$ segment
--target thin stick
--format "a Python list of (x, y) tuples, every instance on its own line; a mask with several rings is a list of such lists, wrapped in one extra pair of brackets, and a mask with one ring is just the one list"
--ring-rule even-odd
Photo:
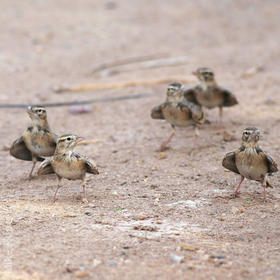
[(168, 55), (169, 54), (165, 54), (161, 53), (163, 54), (155, 54), (142, 56), (126, 58), (118, 60), (110, 61), (103, 63), (100, 64), (93, 68), (91, 72), (94, 73), (102, 71), (112, 67), (130, 64), (140, 62), (149, 60), (157, 58), (167, 57)]
[(106, 76), (116, 74), (120, 72), (125, 72), (138, 70), (145, 69), (174, 66), (186, 64), (189, 60), (189, 58), (185, 56), (181, 56), (183, 57), (173, 57), (146, 61), (140, 62), (136, 64), (132, 65), (124, 65), (113, 67), (110, 69), (104, 70), (100, 73), (103, 73), (105, 77)]
[(174, 77), (157, 79), (147, 80), (132, 81), (124, 82), (116, 84), (92, 84), (84, 85), (69, 87), (61, 87), (53, 88), (53, 91), (57, 93), (69, 92), (88, 91), (93, 91), (109, 89), (118, 89), (122, 88), (140, 86), (144, 86), (164, 83), (177, 82), (183, 82), (188, 83), (194, 80), (194, 79), (191, 75), (189, 78), (183, 77)]
[[(67, 106), (80, 105), (84, 105), (98, 103), (106, 103), (120, 101), (124, 100), (137, 99), (154, 96), (153, 95), (155, 94), (142, 93), (144, 94), (130, 95), (122, 96), (107, 98), (99, 98), (82, 101), (65, 102), (49, 103), (40, 103), (41, 106), (48, 107), (58, 107)], [(26, 108), (31, 105), (38, 105), (36, 104), (0, 104), (0, 109), (5, 108)]]

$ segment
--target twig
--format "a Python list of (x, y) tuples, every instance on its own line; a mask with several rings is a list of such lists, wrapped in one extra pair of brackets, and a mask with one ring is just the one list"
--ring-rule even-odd
[(126, 58), (118, 60), (110, 61), (103, 63), (102, 63), (98, 65), (92, 69), (92, 73), (100, 72), (101, 71), (112, 67), (130, 64), (140, 62), (149, 60), (157, 58), (167, 57), (169, 55), (167, 54), (152, 54), (154, 55), (149, 55), (134, 57)]
[[(137, 99), (153, 96), (153, 94), (143, 93), (144, 94), (130, 95), (122, 96), (107, 98), (100, 98), (87, 100), (81, 101), (66, 102), (48, 103), (41, 103), (39, 104), (45, 107), (60, 107), (64, 106), (81, 105), (91, 104), (98, 103), (104, 103), (120, 101), (124, 100)], [(0, 109), (3, 108), (26, 108), (33, 104), (0, 104)]]
[(104, 139), (96, 138), (95, 139), (83, 140), (77, 143), (78, 146), (82, 145), (84, 146), (96, 143), (103, 142), (104, 142)]
[(90, 84), (77, 86), (63, 87), (64, 86), (59, 87), (55, 87), (54, 86), (53, 91), (57, 93), (69, 92), (88, 91), (92, 91), (110, 89), (117, 89), (129, 87), (153, 85), (156, 84), (174, 82), (183, 82), (188, 83), (195, 80), (192, 76), (188, 76), (190, 77), (174, 77), (157, 79), (149, 80), (129, 81), (116, 84)]
[(189, 61), (188, 57), (184, 56), (180, 57), (175, 57), (159, 59), (155, 60), (145, 61), (132, 65), (123, 65), (115, 67), (113, 67), (110, 69), (102, 71), (101, 74), (103, 73), (103, 76), (107, 76), (119, 73), (120, 72), (126, 72), (134, 70), (145, 69), (155, 68), (171, 66), (175, 66), (185, 64)]

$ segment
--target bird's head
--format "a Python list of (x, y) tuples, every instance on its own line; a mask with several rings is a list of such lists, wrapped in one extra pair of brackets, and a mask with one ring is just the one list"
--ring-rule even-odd
[(184, 87), (181, 83), (175, 82), (171, 83), (170, 83), (167, 89), (167, 100), (170, 102), (179, 102), (183, 100), (181, 100), (184, 96)]
[(260, 136), (260, 130), (255, 127), (248, 127), (244, 129), (242, 136), (242, 142), (247, 146), (252, 146), (256, 145), (259, 140)]
[(47, 119), (47, 115), (45, 107), (37, 105), (33, 105), (35, 106), (28, 106), (27, 108), (27, 112), (29, 115), (32, 121), (36, 121), (45, 120)]
[(206, 83), (210, 83), (215, 81), (214, 72), (209, 68), (205, 67), (201, 67), (194, 71), (193, 70), (193, 75), (195, 75), (199, 80), (200, 81)]
[(77, 144), (82, 140), (83, 140), (83, 137), (78, 136), (73, 134), (66, 134), (64, 135), (60, 136), (57, 142), (57, 150), (60, 151), (64, 152), (65, 151), (72, 151)]

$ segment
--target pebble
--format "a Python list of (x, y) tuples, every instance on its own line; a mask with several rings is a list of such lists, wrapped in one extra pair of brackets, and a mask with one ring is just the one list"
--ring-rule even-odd
[(172, 260), (176, 263), (182, 263), (182, 262), (184, 258), (184, 256), (181, 256), (171, 253), (170, 256)]
[(272, 105), (276, 104), (275, 100), (272, 98), (268, 98), (265, 100), (265, 104), (268, 105)]
[(89, 274), (85, 271), (78, 271), (75, 273), (75, 277), (78, 278), (84, 278), (89, 276)]
[(95, 259), (93, 261), (93, 267), (95, 267), (99, 265), (100, 263), (101, 265), (101, 260)]
[(84, 214), (88, 216), (92, 215), (91, 214), (91, 212), (85, 212)]
[(113, 261), (110, 261), (109, 259), (108, 264), (108, 265), (112, 267), (116, 267), (117, 265), (117, 263)]
[(168, 158), (167, 157), (167, 154), (163, 152), (159, 152), (161, 153), (158, 153), (157, 157), (159, 160), (164, 159)]

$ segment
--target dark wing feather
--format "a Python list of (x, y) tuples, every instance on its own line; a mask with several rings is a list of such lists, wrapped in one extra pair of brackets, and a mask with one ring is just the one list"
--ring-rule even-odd
[(184, 92), (184, 96), (186, 100), (193, 103), (197, 105), (200, 105), (196, 98), (196, 92), (195, 88), (189, 88), (191, 89), (186, 89)]
[(226, 89), (222, 89), (222, 93), (224, 97), (224, 102), (222, 106), (228, 107), (238, 104), (237, 98), (228, 90)]
[(267, 162), (268, 168), (268, 173), (273, 173), (278, 171), (278, 167), (277, 164), (269, 155), (265, 154)]
[(203, 111), (202, 110), (201, 106), (194, 104), (185, 100), (186, 101), (178, 103), (178, 107), (179, 107), (181, 111), (185, 111), (188, 115), (189, 112), (191, 117), (196, 123), (200, 124), (204, 123), (205, 120)]
[(222, 162), (222, 166), (229, 170), (238, 174), (240, 174), (236, 166), (235, 157), (235, 152), (231, 152), (227, 153), (224, 157)]
[(38, 169), (38, 175), (43, 175), (55, 173), (51, 164), (51, 158), (47, 158), (49, 159), (45, 159), (40, 165)]
[(86, 172), (94, 174), (99, 174), (99, 172), (95, 163), (91, 159), (85, 158), (85, 162)]
[(10, 154), (16, 158), (21, 159), (21, 160), (32, 161), (32, 154), (27, 148), (24, 142), (22, 137), (21, 137), (14, 141), (10, 149)]
[(163, 115), (162, 110), (163, 106), (165, 106), (165, 102), (164, 104), (162, 104), (153, 108), (151, 111), (151, 118), (156, 119), (165, 119)]

